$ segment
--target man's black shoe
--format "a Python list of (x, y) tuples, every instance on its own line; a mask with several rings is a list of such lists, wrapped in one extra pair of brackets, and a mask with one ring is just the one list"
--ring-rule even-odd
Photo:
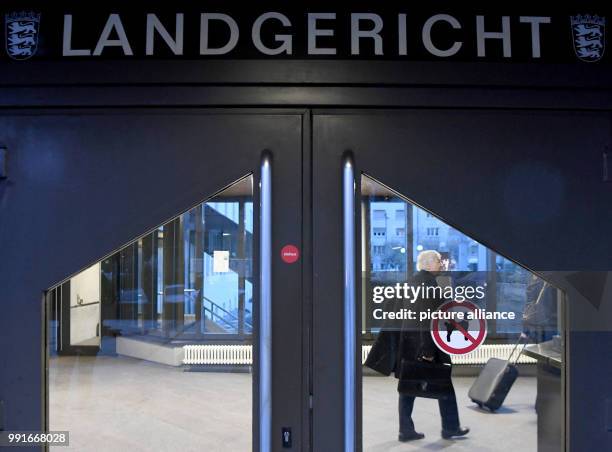
[(404, 433), (399, 433), (398, 440), (398, 441), (402, 442), (406, 442), (414, 440), (422, 439), (426, 436), (424, 434), (419, 432), (413, 431), (414, 432)]
[(442, 437), (445, 439), (450, 439), (454, 437), (458, 437), (468, 435), (466, 434), (470, 431), (469, 428), (462, 428), (460, 427), (455, 430), (442, 430)]

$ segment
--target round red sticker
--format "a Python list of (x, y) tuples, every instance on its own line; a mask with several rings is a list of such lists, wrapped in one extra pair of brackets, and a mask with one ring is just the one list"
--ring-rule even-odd
[(299, 250), (296, 246), (292, 245), (285, 245), (281, 250), (281, 257), (284, 262), (289, 264), (294, 263), (299, 259)]
[[(444, 320), (436, 319), (432, 319), (431, 324), (431, 334), (434, 341), (439, 349), (449, 354), (453, 354), (457, 355), (470, 353), (483, 343), (487, 332), (487, 327), (486, 320), (478, 318), (478, 308), (472, 303), (466, 301), (462, 302), (451, 301), (442, 305), (439, 310), (443, 312), (463, 312), (463, 317), (461, 320), (457, 319)], [(470, 314), (473, 318), (469, 318)]]

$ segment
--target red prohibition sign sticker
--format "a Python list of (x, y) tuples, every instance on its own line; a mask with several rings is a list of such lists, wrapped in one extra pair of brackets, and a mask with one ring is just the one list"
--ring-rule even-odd
[(479, 312), (477, 306), (470, 302), (459, 302), (451, 301), (444, 304), (440, 307), (439, 311), (444, 312), (463, 312), (463, 319), (456, 318), (452, 319), (432, 319), (431, 324), (431, 334), (434, 341), (439, 349), (449, 354), (457, 355), (470, 353), (483, 343), (487, 333), (487, 325), (485, 319), (474, 318), (470, 319), (468, 317), (470, 311), (475, 318)]
[(292, 245), (285, 245), (281, 250), (281, 259), (286, 263), (292, 264), (296, 262), (299, 258), (299, 250), (296, 246)]

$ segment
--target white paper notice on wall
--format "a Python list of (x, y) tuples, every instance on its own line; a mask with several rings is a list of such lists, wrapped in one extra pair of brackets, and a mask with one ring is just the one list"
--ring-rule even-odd
[(229, 271), (229, 251), (219, 251), (215, 250), (213, 254), (213, 272), (225, 273)]

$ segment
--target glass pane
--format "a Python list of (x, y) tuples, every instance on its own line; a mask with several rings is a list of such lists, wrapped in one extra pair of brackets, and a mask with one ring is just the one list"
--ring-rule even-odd
[(70, 450), (251, 450), (252, 381), (250, 372), (253, 323), (253, 178), (248, 175), (204, 202), (153, 230), (50, 290), (49, 347), (49, 429), (70, 431)]
[[(362, 361), (366, 364), (363, 369), (363, 447), (365, 451), (399, 450), (399, 439), (410, 439), (414, 432), (423, 432), (426, 436), (411, 443), (414, 450), (432, 448), (480, 450), (484, 451), (512, 450), (536, 451), (560, 445), (564, 419), (562, 380), (563, 358), (563, 293), (520, 265), (488, 248), (386, 186), (365, 175), (361, 177), (362, 211)], [(519, 339), (520, 344), (506, 369), (519, 369), (518, 376), (497, 412), (505, 416), (493, 416), (489, 408), (479, 405), (478, 387), (487, 379), (485, 366), (492, 358), (504, 366)], [(470, 302), (475, 314), (482, 316), (486, 329), (481, 346), (463, 354), (448, 354), (451, 345), (467, 351), (479, 328), (479, 319), (462, 322), (433, 323), (430, 313), (453, 301), (468, 313)], [(418, 379), (415, 364), (430, 358), (437, 364), (452, 363), (452, 389), (446, 386), (442, 397), (433, 398), (436, 381), (429, 366), (425, 377)], [(468, 442), (442, 442), (441, 429), (453, 430), (459, 426), (471, 426)], [(437, 287), (441, 294), (431, 306), (426, 296), (409, 294), (420, 285)], [(418, 320), (411, 320), (410, 315), (395, 321), (390, 314), (403, 314), (411, 310)], [(409, 385), (417, 381), (431, 389), (419, 392)], [(437, 345), (433, 325), (440, 327), (439, 342), (449, 348)], [(420, 321), (422, 313), (430, 316)], [(479, 374), (485, 379), (476, 383)]]

